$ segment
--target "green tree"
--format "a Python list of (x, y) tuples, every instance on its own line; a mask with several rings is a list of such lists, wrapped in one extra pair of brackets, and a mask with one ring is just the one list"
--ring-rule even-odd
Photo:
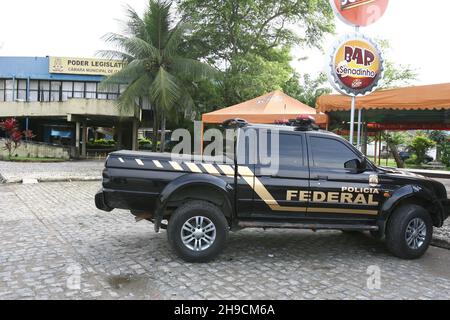
[(384, 73), (383, 77), (380, 81), (378, 89), (385, 89), (401, 87), (410, 85), (412, 81), (416, 80), (418, 75), (416, 71), (409, 65), (396, 64), (389, 58), (391, 47), (389, 41), (385, 40), (378, 40), (383, 53), (384, 59)]
[(430, 139), (434, 141), (436, 145), (436, 161), (440, 161), (442, 152), (443, 147), (444, 149), (444, 144), (447, 144), (448, 140), (448, 135), (446, 132), (442, 131), (434, 130), (436, 131), (431, 131), (428, 135)]
[(435, 144), (434, 141), (433, 141), (426, 136), (421, 134), (419, 134), (415, 136), (411, 142), (410, 146), (411, 150), (413, 150), (416, 155), (416, 164), (421, 164), (424, 162), (426, 154)]
[(399, 132), (389, 132), (385, 131), (382, 136), (387, 143), (389, 149), (392, 153), (395, 160), (398, 168), (404, 168), (404, 163), (400, 157), (398, 150), (398, 147), (406, 142), (407, 140), (405, 133)]
[[(192, 41), (185, 47), (186, 53), (195, 58), (205, 59), (217, 68), (224, 71), (224, 79), (222, 83), (217, 85), (221, 91), (223, 106), (232, 105), (277, 89), (285, 89), (289, 80), (294, 77), (294, 71), (290, 65), (291, 59), (290, 50), (295, 45), (319, 47), (324, 35), (334, 31), (334, 22), (332, 10), (328, 0), (299, 0), (295, 1), (287, 0), (274, 1), (270, 0), (227, 0), (223, 1), (209, 0), (177, 0), (178, 6), (183, 17), (193, 25)], [(292, 88), (294, 81), (288, 87)]]
[(234, 104), (251, 99), (268, 92), (276, 90), (283, 90), (282, 86), (289, 80), (292, 70), (289, 64), (289, 58), (288, 51), (284, 49), (286, 56), (283, 60), (267, 60), (262, 56), (252, 53), (243, 54), (236, 57), (232, 62), (231, 67), (228, 71), (224, 79), (225, 94), (227, 98), (226, 100), (228, 104)]
[[(119, 97), (117, 103), (120, 110), (125, 110), (136, 106), (140, 98), (149, 99), (154, 111), (154, 133), (153, 142), (157, 142), (158, 122), (161, 123), (161, 146), (163, 150), (164, 146), (166, 120), (168, 116), (172, 118), (193, 108), (194, 104), (190, 93), (194, 84), (200, 81), (217, 76), (217, 71), (207, 64), (183, 55), (186, 44), (189, 40), (190, 26), (183, 19), (174, 24), (174, 18), (171, 13), (171, 1), (150, 0), (147, 8), (142, 17), (132, 8), (128, 7), (124, 34), (110, 33), (105, 36), (106, 42), (114, 46), (114, 50), (106, 50), (99, 53), (106, 57), (123, 59), (128, 64), (119, 72), (106, 78), (103, 83), (105, 87), (119, 83), (128, 85)], [(157, 143), (153, 143), (153, 150), (156, 150)]]
[(450, 144), (447, 140), (447, 142), (442, 143), (441, 148), (441, 157), (440, 159), (443, 164), (448, 168), (450, 167)]
[(303, 75), (302, 79), (298, 73), (294, 73), (294, 74), (284, 86), (283, 89), (285, 93), (307, 105), (308, 105), (314, 108), (316, 104), (317, 99), (322, 95), (331, 93), (333, 91), (327, 86), (328, 80), (326, 73), (320, 73), (318, 77), (315, 78), (308, 74)]
[[(192, 44), (200, 57), (206, 57), (219, 68), (228, 68), (237, 55), (255, 53), (270, 60), (271, 49), (301, 44), (311, 46), (319, 46), (324, 34), (334, 31), (334, 24), (333, 13), (328, 0), (281, 0), (277, 1), (269, 0), (226, 0), (222, 1), (210, 0), (178, 0), (178, 6), (183, 16), (195, 26)], [(295, 25), (300, 32), (295, 32), (289, 25)]]

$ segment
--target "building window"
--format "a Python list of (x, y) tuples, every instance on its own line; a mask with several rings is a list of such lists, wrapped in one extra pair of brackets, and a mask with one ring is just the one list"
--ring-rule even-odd
[(27, 80), (17, 80), (16, 83), (16, 99), (22, 101), (26, 101), (27, 91)]
[(5, 89), (6, 85), (6, 80), (2, 79), (0, 79), (0, 101), (7, 101), (5, 100), (6, 98), (6, 93)]
[(51, 101), (62, 101), (62, 83), (59, 81), (52, 81), (51, 84)]
[(66, 101), (72, 98), (101, 99), (99, 100), (117, 100), (120, 94), (125, 90), (126, 86), (122, 85), (112, 85), (104, 88), (97, 82), (63, 81), (34, 80), (18, 79), (0, 79), (0, 101), (27, 101), (27, 90), (28, 92), (28, 101), (33, 102), (51, 102)]
[(66, 100), (73, 97), (73, 82), (64, 81), (62, 84), (62, 100), (64, 101), (68, 101)]
[(50, 101), (50, 82), (48, 81), (40, 81), (40, 85), (39, 92), (40, 94), (39, 101), (43, 102), (47, 102)]
[(83, 82), (74, 82), (74, 93), (73, 97), (76, 98), (84, 98), (85, 90), (85, 83)]
[(38, 85), (39, 85), (37, 80), (32, 80), (30, 81), (29, 96), (29, 101), (34, 102), (38, 101)]
[(5, 88), (6, 94), (5, 101), (14, 101), (14, 95), (13, 91), (14, 87), (13, 80), (6, 80), (5, 84)]
[(96, 97), (96, 83), (94, 82), (87, 82), (86, 85), (86, 98), (89, 99), (95, 99)]

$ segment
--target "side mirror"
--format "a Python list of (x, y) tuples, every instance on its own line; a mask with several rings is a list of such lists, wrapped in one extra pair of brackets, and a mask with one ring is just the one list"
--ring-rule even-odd
[(344, 168), (347, 169), (348, 169), (353, 173), (360, 173), (364, 172), (367, 168), (367, 164), (364, 158), (362, 161), (359, 159), (353, 159), (348, 161), (344, 164)]

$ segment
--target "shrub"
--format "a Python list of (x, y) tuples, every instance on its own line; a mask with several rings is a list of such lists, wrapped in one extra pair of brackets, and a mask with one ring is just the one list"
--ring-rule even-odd
[(417, 157), (415, 163), (417, 164), (421, 164), (424, 162), (427, 151), (429, 151), (435, 144), (435, 142), (423, 135), (418, 135), (414, 137), (414, 138), (411, 142), (410, 147)]
[(24, 137), (31, 139), (35, 137), (31, 130), (20, 131), (19, 125), (18, 121), (14, 118), (9, 118), (4, 121), (0, 122), (0, 128), (5, 132), (6, 136), (4, 147), (7, 151), (10, 159), (13, 153), (20, 145)]
[(92, 142), (93, 145), (110, 146), (112, 146), (116, 144), (117, 143), (113, 140), (109, 140), (102, 138), (101, 139), (97, 139)]
[(145, 138), (143, 139), (139, 139), (138, 143), (139, 143), (140, 146), (150, 144), (150, 145), (152, 144), (152, 140), (148, 139), (149, 138)]
[(446, 143), (441, 143), (441, 161), (446, 167), (450, 167), (450, 143), (448, 142), (444, 142)]

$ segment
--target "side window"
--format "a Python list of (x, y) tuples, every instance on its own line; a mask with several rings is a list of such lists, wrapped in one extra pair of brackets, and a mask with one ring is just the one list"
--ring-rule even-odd
[(246, 130), (240, 130), (237, 154), (238, 164), (245, 165), (256, 165), (258, 173), (266, 175), (275, 175), (280, 171), (293, 170), (297, 170), (305, 166), (303, 155), (303, 136), (298, 134), (289, 134), (278, 131), (263, 129), (255, 129), (251, 128)]
[(343, 143), (339, 141), (333, 139), (317, 137), (310, 137), (312, 154), (313, 162), (313, 166), (317, 168), (325, 168), (340, 169), (344, 169), (344, 164), (348, 161), (359, 157)]
[[(258, 153), (258, 160), (257, 165), (261, 170), (261, 174), (280, 175), (284, 176), (283, 172), (290, 171), (298, 171), (305, 165), (304, 162), (302, 149), (303, 145), (303, 139), (302, 135), (296, 134), (289, 134), (277, 131), (268, 131), (266, 136), (259, 136)], [(263, 141), (263, 137), (266, 137), (265, 141)]]
[(280, 134), (279, 150), (279, 159), (280, 169), (285, 170), (299, 169), (304, 166), (303, 156), (302, 151), (303, 143), (301, 135)]

